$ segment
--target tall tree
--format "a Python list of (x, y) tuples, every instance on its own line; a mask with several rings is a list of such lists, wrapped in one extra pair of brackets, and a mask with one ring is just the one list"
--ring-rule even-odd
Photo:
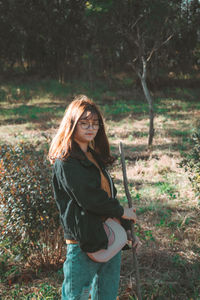
[[(149, 107), (149, 117), (150, 121), (149, 130), (149, 136), (148, 145), (151, 146), (153, 142), (154, 130), (154, 116), (153, 101), (147, 85), (148, 62), (152, 59), (154, 53), (167, 43), (172, 37), (174, 33), (174, 22), (176, 10), (176, 7), (173, 1), (161, 0), (155, 0), (151, 1), (145, 0), (123, 0), (125, 1), (116, 0), (114, 1), (109, 1), (110, 5), (110, 18), (104, 21), (111, 26), (114, 37), (121, 41), (121, 46), (123, 49), (128, 48), (129, 54), (128, 62), (136, 72), (140, 79), (146, 100), (148, 101)], [(94, 9), (98, 7), (105, 1), (92, 0), (91, 2), (94, 8)]]
[[(151, 1), (151, 4), (147, 1), (138, 1), (136, 8), (135, 18), (131, 19), (131, 23), (128, 28), (122, 28), (122, 34), (125, 38), (129, 47), (130, 47), (130, 52), (136, 45), (136, 50), (133, 58), (130, 62), (131, 66), (136, 72), (140, 79), (144, 94), (149, 106), (149, 135), (148, 144), (149, 148), (153, 143), (154, 131), (154, 116), (153, 99), (149, 91), (147, 84), (147, 80), (148, 64), (152, 58), (153, 54), (157, 51), (164, 45), (173, 37), (174, 33), (171, 24), (172, 11), (169, 5), (169, 1)], [(130, 3), (134, 12), (135, 6), (136, 1)]]

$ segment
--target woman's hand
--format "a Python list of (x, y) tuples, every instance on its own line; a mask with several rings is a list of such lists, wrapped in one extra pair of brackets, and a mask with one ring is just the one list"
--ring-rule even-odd
[(127, 234), (128, 242), (129, 242), (128, 244), (137, 250), (135, 251), (138, 252), (138, 250), (141, 246), (141, 243), (139, 239), (135, 234), (134, 238), (134, 242), (132, 244), (133, 238), (132, 240), (131, 230), (127, 230)]
[(132, 220), (135, 224), (137, 219), (135, 212), (136, 210), (132, 207), (130, 208), (124, 208), (124, 215), (123, 213), (122, 218), (130, 220)]

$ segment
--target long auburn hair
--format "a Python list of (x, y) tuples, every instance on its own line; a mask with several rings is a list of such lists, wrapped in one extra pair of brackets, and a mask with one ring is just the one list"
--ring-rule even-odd
[(110, 149), (108, 139), (105, 132), (105, 128), (103, 118), (101, 114), (99, 109), (95, 103), (85, 95), (77, 95), (67, 108), (64, 115), (57, 132), (51, 143), (48, 156), (51, 163), (54, 163), (57, 158), (63, 160), (64, 160), (69, 156), (76, 157), (82, 159), (86, 156), (81, 155), (80, 148), (78, 144), (74, 140), (74, 135), (76, 128), (77, 123), (85, 111), (89, 111), (93, 114), (97, 114), (99, 121), (99, 128), (97, 133), (94, 139), (92, 147), (100, 159), (105, 165), (112, 164), (114, 160), (110, 153)]

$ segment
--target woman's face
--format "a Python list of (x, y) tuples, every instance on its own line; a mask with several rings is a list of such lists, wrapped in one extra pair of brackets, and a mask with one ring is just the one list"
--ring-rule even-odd
[(99, 127), (99, 122), (98, 115), (95, 113), (91, 113), (90, 111), (86, 111), (80, 118), (76, 126), (74, 138), (78, 143), (87, 144), (92, 141), (95, 137), (98, 131)]

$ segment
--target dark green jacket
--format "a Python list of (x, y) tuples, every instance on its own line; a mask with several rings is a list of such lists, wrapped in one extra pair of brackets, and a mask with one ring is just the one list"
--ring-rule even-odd
[[(55, 162), (53, 170), (53, 187), (55, 199), (60, 213), (61, 222), (64, 230), (64, 238), (78, 241), (83, 251), (89, 252), (93, 252), (107, 247), (108, 240), (102, 224), (102, 217), (114, 217), (119, 218), (123, 215), (124, 209), (116, 198), (116, 190), (108, 172), (93, 150), (89, 149), (100, 166), (104, 175), (109, 180), (112, 194), (112, 198), (109, 198), (107, 193), (101, 188), (101, 178), (99, 169), (87, 158), (81, 150), (80, 150), (83, 155), (84, 159), (80, 159), (69, 157), (64, 161), (57, 159)], [(122, 219), (123, 226), (127, 229), (129, 228), (129, 223)]]

